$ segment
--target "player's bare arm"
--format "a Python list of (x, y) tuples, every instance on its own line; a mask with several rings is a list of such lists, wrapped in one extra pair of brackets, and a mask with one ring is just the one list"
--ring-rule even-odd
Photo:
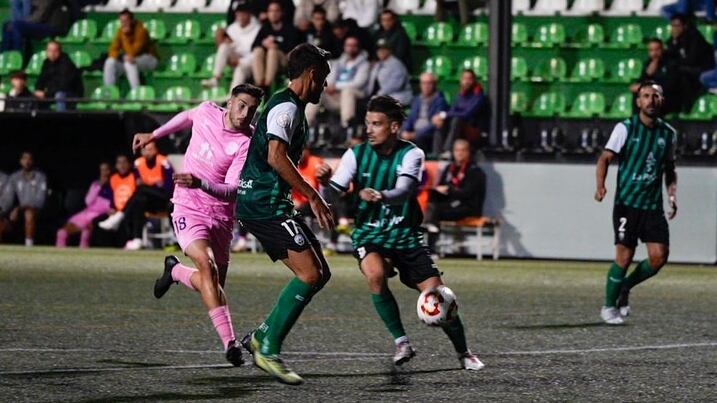
[(152, 133), (138, 133), (133, 136), (132, 148), (133, 152), (136, 152), (154, 140)]
[(607, 190), (605, 186), (605, 182), (609, 166), (613, 159), (616, 154), (612, 151), (608, 150), (604, 150), (598, 159), (596, 167), (596, 191), (594, 197), (596, 201), (601, 202), (604, 198), (607, 192)]

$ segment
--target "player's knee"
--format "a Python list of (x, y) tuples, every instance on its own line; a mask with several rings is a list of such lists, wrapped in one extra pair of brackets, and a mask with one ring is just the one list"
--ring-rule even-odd
[(300, 274), (296, 276), (303, 282), (313, 287), (319, 286), (321, 279), (321, 273), (317, 270), (311, 270)]
[(666, 263), (668, 258), (669, 252), (668, 250), (663, 251), (665, 252), (655, 255), (651, 256), (648, 258), (648, 262), (651, 268), (656, 271), (660, 270)]

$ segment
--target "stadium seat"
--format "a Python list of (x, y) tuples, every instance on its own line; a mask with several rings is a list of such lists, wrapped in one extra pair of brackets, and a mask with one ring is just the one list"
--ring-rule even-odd
[(713, 121), (717, 116), (717, 95), (707, 94), (697, 99), (689, 113), (680, 113), (679, 118), (683, 120), (696, 121)]
[(218, 13), (225, 14), (228, 9), (230, 4), (230, 0), (210, 0), (209, 5), (202, 10), (199, 11), (209, 13)]
[(480, 56), (472, 56), (464, 59), (460, 66), (461, 68), (457, 75), (459, 78), (463, 70), (467, 69), (471, 70), (475, 73), (477, 78), (483, 80), (488, 77), (488, 62), (486, 57)]
[(559, 23), (552, 23), (539, 26), (535, 35), (534, 36), (534, 40), (531, 46), (540, 48), (545, 47), (549, 47), (560, 46), (564, 44), (566, 39), (565, 30), (564, 26)]
[(604, 0), (575, 0), (569, 10), (563, 12), (564, 15), (575, 16), (584, 16), (600, 12), (604, 10)]
[(400, 15), (411, 14), (417, 10), (418, 10), (420, 5), (418, 0), (389, 0), (387, 8), (392, 10), (396, 13)]
[(601, 13), (602, 15), (611, 16), (629, 16), (635, 14), (641, 13), (644, 5), (642, 0), (613, 0), (611, 5), (609, 9)]
[(18, 51), (6, 51), (1, 53), (0, 54), (0, 75), (6, 75), (16, 70), (20, 70), (22, 67), (22, 54)]
[(533, 108), (529, 111), (529, 115), (535, 117), (552, 117), (559, 113), (561, 113), (565, 110), (566, 102), (564, 94), (555, 92), (547, 92), (540, 95), (533, 105)]
[(68, 32), (66, 36), (59, 38), (59, 41), (64, 44), (77, 44), (91, 41), (96, 38), (98, 30), (96, 21), (88, 19), (83, 19), (75, 22)]
[(603, 60), (598, 58), (588, 58), (584, 59), (580, 59), (575, 66), (568, 81), (575, 82), (587, 82), (599, 80), (602, 80), (605, 75), (605, 68)]
[(670, 24), (665, 24), (661, 25), (658, 25), (655, 29), (652, 36), (656, 38), (660, 39), (664, 41), (668, 40), (670, 37)]
[(643, 66), (642, 61), (636, 58), (621, 59), (616, 63), (612, 70), (608, 81), (612, 82), (629, 83), (639, 78)]
[(514, 0), (512, 4), (512, 14), (515, 15), (520, 14), (524, 14), (530, 10), (531, 1), (529, 0)]
[(602, 25), (593, 23), (579, 29), (574, 36), (570, 46), (576, 48), (585, 48), (602, 46), (605, 38), (604, 30)]
[(70, 52), (69, 56), (77, 68), (86, 68), (92, 64), (92, 59), (90, 55), (87, 51), (83, 50), (78, 50)]
[(510, 105), (510, 114), (521, 114), (525, 113), (528, 109), (528, 99), (527, 95), (523, 92), (511, 92)]
[(541, 82), (560, 81), (565, 79), (567, 70), (565, 61), (559, 57), (553, 57), (538, 64), (534, 71), (534, 75), (530, 81)]
[(30, 59), (25, 69), (25, 73), (29, 76), (37, 76), (40, 74), (44, 61), (46, 58), (46, 53), (43, 49), (33, 54)]
[(558, 14), (563, 12), (568, 9), (568, 0), (537, 0), (532, 8), (532, 9), (522, 12), (526, 15), (539, 16), (548, 16)]
[(661, 11), (662, 7), (668, 4), (674, 3), (676, 0), (650, 0), (648, 5), (646, 9), (640, 15), (648, 16), (652, 16), (656, 17), (661, 15)]
[[(212, 77), (213, 73), (215, 59), (216, 55), (212, 54), (205, 58), (198, 71), (190, 75), (194, 78), (207, 78)], [(225, 67), (225, 72), (226, 72), (229, 67)]]
[(486, 23), (472, 23), (463, 27), (460, 32), (456, 43), (451, 45), (455, 47), (467, 47), (486, 46), (488, 42), (488, 27)]
[(151, 19), (146, 21), (145, 25), (148, 31), (151, 38), (157, 41), (162, 41), (166, 38), (167, 34), (166, 24), (165, 24), (164, 20), (156, 19)]
[(134, 9), (133, 12), (144, 13), (155, 13), (167, 10), (171, 7), (172, 0), (142, 0), (139, 6)]
[(449, 43), (453, 40), (454, 32), (453, 25), (443, 22), (436, 22), (431, 24), (427, 27), (423, 37), (426, 45), (431, 46), (437, 47)]
[(109, 102), (118, 100), (120, 99), (120, 95), (118, 87), (111, 85), (104, 85), (94, 89), (90, 96), (91, 102), (78, 103), (77, 108), (80, 110), (88, 110), (90, 111), (105, 110), (109, 107)]
[(155, 77), (167, 78), (189, 76), (195, 72), (196, 68), (196, 60), (193, 54), (190, 53), (174, 54), (170, 58), (165, 69), (154, 73)]
[(437, 6), (436, 0), (425, 0), (422, 7), (417, 10), (416, 10), (414, 14), (419, 15), (431, 15), (431, 16), (435, 15)]
[(524, 57), (514, 56), (511, 59), (511, 79), (515, 81), (524, 81), (528, 80), (528, 67), (526, 59)]
[(712, 25), (703, 24), (698, 27), (698, 29), (709, 44), (713, 42), (714, 35), (716, 30), (714, 26)]
[(133, 10), (137, 8), (137, 0), (109, 0), (105, 5), (101, 5), (95, 6), (94, 11), (99, 12), (113, 13), (117, 13), (125, 9)]
[(599, 116), (603, 114), (605, 110), (605, 99), (603, 93), (593, 92), (585, 92), (578, 94), (569, 111), (565, 112), (559, 113), (559, 117), (570, 118), (589, 118)]
[(611, 34), (609, 43), (605, 44), (605, 47), (616, 48), (624, 48), (635, 47), (642, 44), (643, 40), (643, 36), (641, 28), (639, 25), (633, 23), (629, 23), (618, 26)]
[(511, 38), (512, 46), (525, 46), (528, 41), (528, 31), (526, 25), (523, 23), (513, 22), (511, 32)]
[(629, 117), (632, 113), (633, 94), (628, 92), (621, 94), (617, 96), (613, 102), (609, 111), (603, 114), (603, 117), (609, 119), (616, 119), (621, 120)]
[(413, 22), (409, 21), (402, 21), (401, 23), (408, 36), (411, 41), (411, 42), (415, 42), (417, 38), (417, 30), (416, 26)]
[(177, 13), (192, 13), (204, 10), (206, 6), (207, 0), (177, 0), (174, 6), (164, 10), (164, 12)]
[(205, 101), (213, 101), (217, 103), (222, 103), (227, 100), (228, 94), (225, 88), (219, 87), (212, 87), (214, 88), (204, 89), (200, 93), (200, 100)]
[(166, 89), (161, 99), (167, 103), (154, 104), (148, 105), (148, 110), (156, 112), (172, 112), (187, 108), (192, 98), (191, 90), (185, 86), (175, 86)]
[(120, 27), (120, 23), (118, 19), (113, 19), (108, 22), (104, 27), (99, 37), (94, 39), (92, 42), (99, 45), (102, 44), (110, 44)]
[(177, 23), (171, 33), (169, 38), (163, 41), (164, 43), (173, 44), (186, 44), (190, 42), (195, 42), (199, 39), (201, 32), (199, 21), (188, 19), (187, 20), (181, 21)]
[(217, 30), (226, 28), (226, 20), (217, 20), (211, 24), (209, 28), (205, 33), (205, 34), (195, 41), (196, 43), (207, 44), (214, 44), (216, 32)]
[(425, 72), (430, 72), (436, 75), (439, 80), (442, 79), (450, 78), (453, 70), (451, 59), (445, 56), (435, 56), (425, 60), (422, 71)]
[(151, 101), (155, 99), (155, 91), (153, 87), (149, 86), (140, 86), (130, 90), (125, 99), (128, 102), (111, 105), (111, 108), (118, 111), (139, 111), (146, 108), (149, 104), (145, 101)]

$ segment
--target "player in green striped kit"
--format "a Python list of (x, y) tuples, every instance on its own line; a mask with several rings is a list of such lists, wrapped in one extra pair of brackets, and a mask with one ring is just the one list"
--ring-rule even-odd
[[(386, 96), (376, 96), (368, 102), (366, 121), (368, 142), (353, 147), (345, 152), (335, 173), (331, 177), (331, 169), (326, 164), (317, 170), (317, 177), (336, 192), (346, 192), (352, 182), (359, 197), (352, 241), (361, 271), (367, 279), (372, 301), (379, 315), (394, 338), (396, 349), (394, 364), (401, 365), (416, 355), (403, 328), (397, 303), (388, 286), (387, 278), (396, 275), (394, 268), (399, 271), (401, 283), (421, 291), (443, 285), (439, 271), (431, 258), (429, 250), (423, 243), (423, 234), (421, 230), (422, 214), (416, 198), (416, 190), (421, 178), (424, 162), (424, 152), (412, 143), (399, 139), (398, 135), (405, 116), (402, 105), (393, 98)], [(458, 317), (443, 329), (453, 344), (462, 367), (469, 370), (479, 370), (485, 365), (468, 349), (462, 321)]]
[[(676, 199), (677, 177), (675, 170), (676, 131), (658, 116), (663, 102), (663, 92), (661, 87), (653, 82), (646, 82), (640, 85), (636, 102), (639, 112), (626, 120), (616, 125), (604, 150), (597, 162), (596, 177), (597, 187), (595, 198), (599, 203), (606, 196), (605, 180), (609, 164), (617, 155), (619, 162), (613, 216), (613, 223), (615, 235), (616, 257), (607, 274), (605, 303), (601, 311), (601, 318), (606, 324), (618, 325), (624, 323), (624, 319), (630, 312), (628, 301), (630, 290), (640, 283), (655, 275), (666, 263), (669, 252), (669, 230), (663, 209), (662, 182), (664, 177), (670, 207), (669, 218), (674, 218), (677, 211)], [(632, 262), (638, 239), (647, 245), (648, 259), (641, 261), (631, 273), (626, 276), (628, 267)]]

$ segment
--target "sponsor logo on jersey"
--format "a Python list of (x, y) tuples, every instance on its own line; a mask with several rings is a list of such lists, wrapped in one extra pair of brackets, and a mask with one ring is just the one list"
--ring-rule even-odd
[(404, 220), (404, 216), (395, 216), (388, 219), (375, 220), (366, 222), (366, 226), (374, 228), (382, 228), (394, 226), (400, 224)]
[(253, 187), (253, 179), (251, 179), (247, 181), (240, 179), (239, 182), (239, 188), (244, 189), (252, 189)]

